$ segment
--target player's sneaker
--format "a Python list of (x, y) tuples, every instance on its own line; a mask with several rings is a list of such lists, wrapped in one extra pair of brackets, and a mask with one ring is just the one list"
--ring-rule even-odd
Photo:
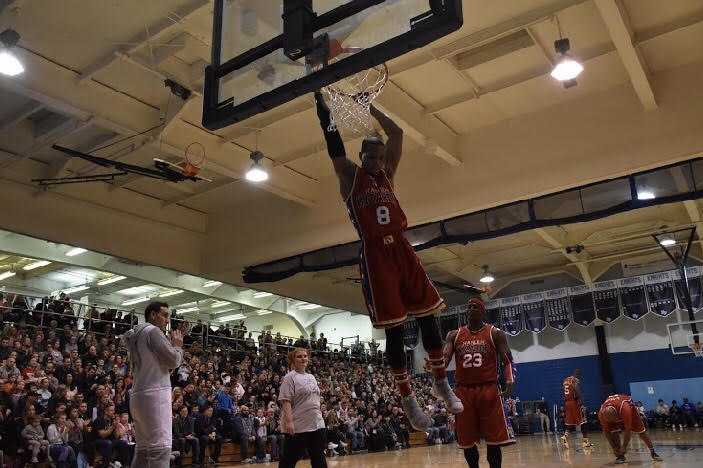
[(653, 461), (663, 461), (662, 457), (657, 454), (653, 449), (651, 452), (651, 457)]
[(427, 432), (429, 427), (431, 426), (431, 420), (422, 410), (419, 405), (414, 394), (402, 397), (401, 402), (405, 414), (411, 425), (416, 431), (423, 432)]
[(593, 447), (593, 445), (588, 438), (584, 438), (582, 444), (584, 448)]
[(459, 399), (451, 388), (447, 379), (445, 378), (438, 381), (436, 379), (431, 390), (431, 394), (437, 398), (444, 401), (447, 406), (448, 411), (453, 414), (458, 414), (464, 412), (464, 407), (460, 399)]
[(568, 447), (568, 437), (566, 435), (562, 435), (560, 438), (563, 445), (564, 445)]
[(626, 460), (624, 455), (621, 455), (617, 457), (615, 461), (615, 464), (621, 464), (626, 463)]

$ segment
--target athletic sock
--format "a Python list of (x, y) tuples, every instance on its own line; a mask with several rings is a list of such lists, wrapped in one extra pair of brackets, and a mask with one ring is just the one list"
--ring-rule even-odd
[(487, 445), (487, 458), (490, 468), (501, 468), (502, 462), (502, 455), (501, 448), (496, 445)]
[(435, 380), (446, 378), (446, 369), (444, 361), (443, 351), (440, 349), (434, 349), (432, 350), (427, 350), (433, 376)]
[(475, 445), (470, 448), (464, 449), (464, 455), (467, 462), (470, 468), (479, 468), (479, 454), (478, 449), (476, 445)]
[(406, 367), (400, 368), (392, 368), (391, 371), (400, 394), (404, 397), (412, 394), (412, 391)]

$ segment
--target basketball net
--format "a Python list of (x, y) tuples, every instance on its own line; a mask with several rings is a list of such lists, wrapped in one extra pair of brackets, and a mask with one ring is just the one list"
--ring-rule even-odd
[(340, 130), (347, 130), (360, 135), (369, 135), (375, 133), (370, 113), (370, 107), (373, 102), (383, 90), (388, 80), (388, 68), (383, 64), (344, 78), (334, 84), (321, 88), (327, 97), (327, 101), (330, 111), (330, 120), (329, 131)]
[(183, 169), (183, 174), (188, 177), (197, 175), (205, 160), (205, 148), (199, 143), (195, 142), (188, 145), (185, 151), (185, 155), (184, 156), (186, 163), (185, 167)]

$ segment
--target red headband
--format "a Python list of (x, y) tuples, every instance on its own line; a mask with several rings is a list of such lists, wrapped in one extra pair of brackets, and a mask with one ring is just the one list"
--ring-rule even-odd
[(483, 311), (485, 311), (485, 305), (483, 301), (481, 299), (477, 298), (473, 297), (475, 298), (471, 298), (468, 300), (468, 304), (469, 306), (473, 304), (477, 306)]

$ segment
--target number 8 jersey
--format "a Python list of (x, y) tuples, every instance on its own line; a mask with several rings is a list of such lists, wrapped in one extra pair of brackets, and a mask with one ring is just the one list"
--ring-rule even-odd
[(493, 325), (486, 324), (477, 331), (472, 331), (466, 326), (460, 327), (454, 341), (454, 347), (456, 367), (455, 377), (457, 384), (466, 385), (497, 384), (498, 380), (498, 371), (499, 363), (498, 356), (492, 335)]
[(361, 239), (377, 238), (404, 231), (407, 227), (407, 219), (393, 191), (393, 186), (383, 170), (375, 176), (370, 174), (361, 168), (357, 168), (352, 189), (346, 201), (351, 219)]

